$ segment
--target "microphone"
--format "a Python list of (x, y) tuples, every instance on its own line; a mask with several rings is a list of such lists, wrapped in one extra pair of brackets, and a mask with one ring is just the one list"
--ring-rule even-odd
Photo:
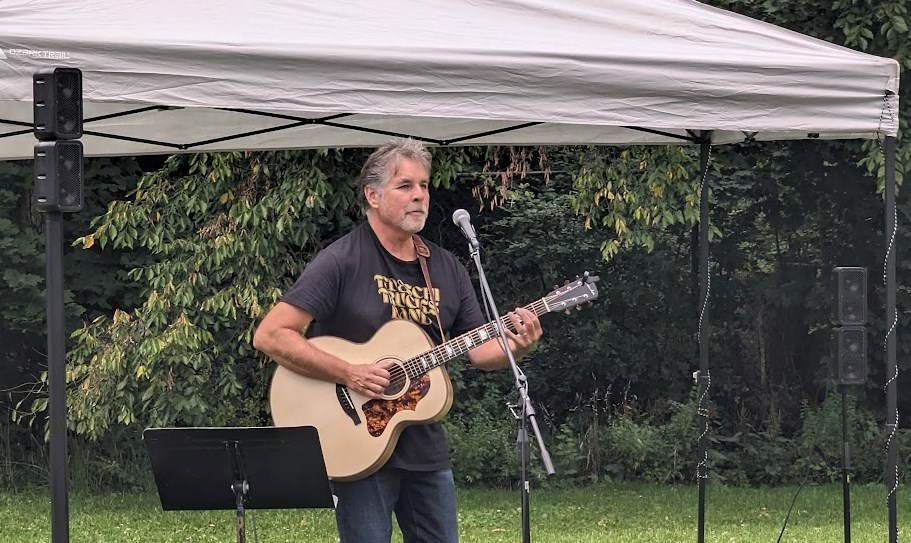
[(460, 227), (464, 235), (468, 240), (471, 247), (476, 249), (479, 248), (479, 243), (470, 221), (470, 215), (465, 209), (457, 209), (453, 214), (452, 219), (454, 224)]

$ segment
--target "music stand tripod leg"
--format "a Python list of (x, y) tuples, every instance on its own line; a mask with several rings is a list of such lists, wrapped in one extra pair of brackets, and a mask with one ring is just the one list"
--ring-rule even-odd
[(232, 489), (235, 495), (236, 515), (236, 529), (237, 543), (246, 543), (245, 530), (245, 512), (244, 505), (248, 489), (241, 445), (238, 441), (226, 441), (225, 446), (230, 455), (234, 480), (232, 484)]
[(246, 543), (245, 530), (245, 515), (244, 502), (247, 485), (246, 481), (235, 481), (232, 485), (232, 490), (234, 491), (236, 500), (236, 531), (237, 543)]

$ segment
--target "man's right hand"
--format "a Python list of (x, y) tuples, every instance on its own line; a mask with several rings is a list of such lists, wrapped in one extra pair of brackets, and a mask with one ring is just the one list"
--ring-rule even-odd
[(346, 386), (351, 390), (359, 394), (375, 399), (380, 397), (390, 383), (390, 375), (389, 371), (396, 365), (390, 361), (385, 361), (374, 364), (350, 364), (347, 371)]

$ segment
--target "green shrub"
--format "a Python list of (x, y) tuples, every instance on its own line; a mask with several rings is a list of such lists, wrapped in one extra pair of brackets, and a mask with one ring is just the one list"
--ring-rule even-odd
[[(812, 479), (822, 482), (833, 482), (841, 479), (841, 468), (842, 448), (844, 441), (842, 426), (842, 398), (840, 394), (830, 394), (819, 407), (811, 407), (805, 401), (801, 407), (802, 430), (796, 441), (799, 448), (799, 455), (795, 462), (796, 471), (808, 474)], [(871, 413), (858, 408), (854, 396), (849, 395), (847, 404), (848, 436), (851, 452), (851, 466), (854, 479), (871, 481), (882, 480), (886, 457), (885, 446), (885, 438), (882, 434), (880, 425)]]
[[(552, 442), (551, 451), (561, 479), (587, 483), (601, 479), (633, 480), (662, 483), (694, 481), (699, 460), (698, 444), (701, 428), (697, 413), (698, 403), (694, 395), (687, 403), (667, 402), (653, 405), (647, 410), (628, 400), (602, 411), (590, 401), (586, 410), (577, 410), (575, 418), (557, 426)], [(802, 411), (802, 427), (795, 436), (783, 436), (775, 425), (759, 428), (743, 423), (741, 430), (729, 435), (710, 417), (710, 428), (705, 439), (709, 477), (721, 483), (741, 486), (792, 484), (796, 481), (835, 482), (841, 479), (841, 453), (843, 444), (840, 395), (832, 394), (816, 408), (805, 402)], [(855, 400), (849, 396), (848, 415), (852, 478), (865, 481), (881, 481), (886, 458), (885, 437), (874, 415), (857, 407)], [(911, 433), (898, 432), (900, 475), (905, 478), (911, 472)]]
[(482, 411), (474, 411), (471, 416), (449, 417), (443, 421), (452, 458), (454, 475), (459, 484), (505, 485), (517, 474), (515, 448), (516, 426), (514, 420), (505, 411), (501, 417)]

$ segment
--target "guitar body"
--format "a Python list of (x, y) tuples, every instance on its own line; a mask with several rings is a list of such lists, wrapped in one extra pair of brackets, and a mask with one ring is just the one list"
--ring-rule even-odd
[[(373, 400), (332, 383), (302, 376), (280, 365), (276, 371), (271, 384), (270, 401), (273, 420), (276, 426), (313, 426), (318, 429), (328, 476), (333, 480), (346, 481), (355, 480), (374, 473), (388, 460), (405, 426), (442, 419), (452, 405), (452, 386), (444, 367), (436, 367), (415, 378), (407, 378), (404, 371), (392, 372), (395, 377), (383, 399)], [(312, 343), (320, 349), (354, 364), (371, 364), (390, 360), (400, 365), (433, 347), (433, 343), (422, 329), (410, 321), (392, 320), (380, 328), (370, 340), (360, 344), (329, 336), (313, 338)]]

